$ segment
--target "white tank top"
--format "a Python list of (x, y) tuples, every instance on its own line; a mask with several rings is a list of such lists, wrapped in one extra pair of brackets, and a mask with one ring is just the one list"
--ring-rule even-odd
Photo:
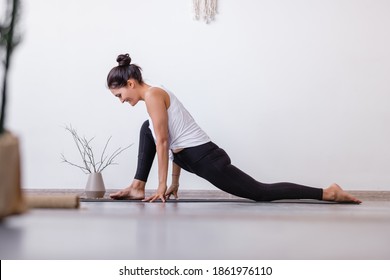
[[(176, 97), (173, 93), (161, 86), (152, 86), (163, 89), (169, 95), (170, 101), (170, 105), (167, 111), (168, 117), (169, 149), (174, 150), (186, 148), (193, 147), (204, 144), (211, 141), (206, 133), (202, 130), (182, 104)], [(154, 139), (156, 139), (152, 121), (149, 116), (149, 126), (152, 132)]]

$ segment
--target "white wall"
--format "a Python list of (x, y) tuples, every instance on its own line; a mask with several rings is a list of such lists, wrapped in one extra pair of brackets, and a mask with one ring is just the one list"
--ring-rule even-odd
[[(76, 0), (24, 1), (23, 42), (15, 54), (12, 75), (8, 127), (21, 137), (23, 152), (23, 172), (25, 188), (84, 188), (87, 177), (80, 171), (61, 162), (60, 153), (64, 152), (70, 159), (79, 160), (71, 138), (62, 126), (71, 124), (86, 136), (96, 136), (96, 144), (99, 148), (109, 136), (113, 137), (111, 149), (133, 143), (132, 147), (118, 158), (119, 165), (108, 168), (104, 175), (107, 188), (122, 188), (130, 182), (135, 171), (138, 142), (138, 129), (147, 116), (143, 103), (134, 108), (119, 103), (106, 88), (105, 79), (118, 54), (129, 52), (135, 62), (143, 67), (145, 78), (164, 85), (173, 90), (212, 139), (229, 153), (234, 164), (263, 182), (289, 181), (322, 187), (336, 181), (347, 189), (364, 190), (390, 190), (390, 82), (390, 2), (385, 0), (220, 0), (216, 21), (208, 25), (192, 20), (190, 0), (112, 0), (108, 1)], [(214, 187), (190, 174), (184, 174), (181, 187), (188, 189), (205, 189)], [(154, 167), (148, 188), (155, 188), (157, 175)]]

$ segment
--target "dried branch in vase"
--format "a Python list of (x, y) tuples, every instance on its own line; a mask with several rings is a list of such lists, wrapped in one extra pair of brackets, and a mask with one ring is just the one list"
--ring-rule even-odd
[(20, 7), (20, 0), (8, 0), (6, 1), (2, 0), (0, 6), (4, 6), (4, 12), (2, 7), (1, 11), (0, 26), (0, 52), (1, 68), (0, 72), (1, 80), (1, 85), (0, 116), (0, 135), (5, 131), (5, 123), (6, 111), (8, 88), (8, 79), (9, 71), (11, 64), (11, 58), (15, 48), (19, 43), (21, 39), (19, 34), (15, 30), (17, 26), (19, 17)]
[(71, 126), (66, 126), (65, 129), (70, 132), (76, 145), (77, 149), (82, 160), (82, 164), (76, 164), (67, 160), (63, 153), (61, 154), (62, 162), (63, 162), (80, 169), (86, 174), (95, 173), (99, 173), (109, 166), (118, 164), (114, 160), (117, 156), (127, 149), (133, 145), (131, 144), (124, 148), (119, 148), (117, 149), (109, 155), (105, 153), (112, 137), (110, 136), (107, 141), (101, 154), (98, 160), (96, 158), (93, 150), (91, 144), (95, 137), (88, 139), (85, 137), (80, 137), (76, 130)]

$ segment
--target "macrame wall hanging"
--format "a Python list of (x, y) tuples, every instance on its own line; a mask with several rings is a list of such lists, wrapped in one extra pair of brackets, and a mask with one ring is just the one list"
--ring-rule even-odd
[(214, 20), (215, 16), (217, 12), (217, 0), (193, 0), (193, 8), (194, 16), (196, 20), (202, 20), (208, 23)]

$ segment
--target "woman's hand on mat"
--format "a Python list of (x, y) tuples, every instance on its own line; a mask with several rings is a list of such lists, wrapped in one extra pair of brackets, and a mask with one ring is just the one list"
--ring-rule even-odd
[(146, 201), (153, 202), (158, 199), (161, 199), (162, 202), (165, 202), (165, 195), (167, 188), (167, 186), (165, 185), (159, 185), (155, 194), (142, 200), (143, 201), (148, 202)]
[(172, 184), (167, 191), (165, 195), (167, 200), (171, 198), (169, 197), (172, 195), (176, 198), (174, 199), (178, 199), (178, 191), (179, 185), (177, 184)]

